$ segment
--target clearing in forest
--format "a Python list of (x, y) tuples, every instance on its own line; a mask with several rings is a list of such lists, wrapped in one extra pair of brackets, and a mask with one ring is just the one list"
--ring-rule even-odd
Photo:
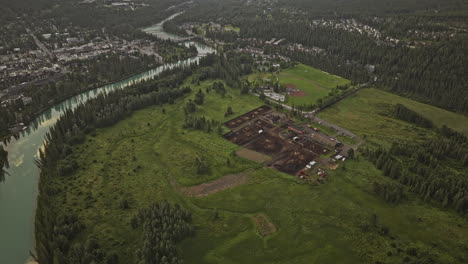
[(325, 97), (334, 88), (339, 85), (345, 85), (351, 83), (347, 80), (338, 76), (330, 74), (303, 64), (298, 64), (298, 65), (282, 71), (279, 75), (280, 82), (288, 87), (294, 86), (295, 91), (291, 93), (287, 104), (292, 105), (315, 104), (319, 98)]
[(366, 88), (349, 97), (319, 113), (319, 117), (353, 132), (360, 136), (367, 136), (368, 141), (370, 136), (373, 140), (382, 141), (388, 140), (401, 142), (406, 141), (423, 140), (429, 135), (426, 130), (421, 128), (393, 118), (392, 112), (396, 104), (402, 104), (433, 122), (435, 126), (440, 127), (444, 124), (468, 136), (468, 118), (462, 115), (429, 105), (415, 101), (374, 88)]

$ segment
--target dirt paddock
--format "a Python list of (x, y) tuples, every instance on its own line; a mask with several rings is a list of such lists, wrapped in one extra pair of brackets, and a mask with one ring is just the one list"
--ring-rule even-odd
[(284, 158), (275, 162), (273, 165), (274, 168), (278, 170), (288, 174), (295, 175), (309, 163), (319, 156), (307, 150), (301, 149), (295, 149), (288, 153), (288, 155)]
[(272, 107), (266, 106), (264, 105), (242, 115), (236, 118), (230, 120), (224, 123), (225, 126), (231, 129), (238, 127), (245, 123), (258, 117), (259, 116), (263, 115), (272, 109), (270, 108)]
[(285, 142), (281, 139), (272, 135), (265, 133), (264, 133), (255, 140), (247, 145), (245, 146), (248, 148), (261, 153), (268, 155), (279, 153), (284, 147)]

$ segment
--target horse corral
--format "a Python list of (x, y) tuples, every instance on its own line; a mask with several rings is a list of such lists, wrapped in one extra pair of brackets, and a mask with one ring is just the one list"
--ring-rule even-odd
[[(270, 159), (263, 162), (264, 165), (288, 174), (302, 176), (306, 170), (314, 170), (320, 166), (324, 159), (320, 159), (320, 155), (326, 155), (333, 151), (338, 152), (342, 145), (339, 141), (319, 132), (313, 130), (305, 126), (297, 125), (283, 113), (274, 111), (271, 107), (266, 106), (262, 106), (247, 113), (226, 122), (224, 125), (232, 130), (224, 135), (226, 139), (245, 148), (268, 156)], [(324, 144), (325, 140), (336, 140), (337, 144), (333, 146), (329, 144)]]

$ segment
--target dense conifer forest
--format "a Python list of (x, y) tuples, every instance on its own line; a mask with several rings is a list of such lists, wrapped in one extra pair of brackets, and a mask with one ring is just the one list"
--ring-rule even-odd
[[(375, 192), (389, 202), (397, 202), (404, 197), (404, 185), (411, 191), (417, 194), (424, 200), (435, 200), (444, 207), (452, 208), (461, 213), (468, 211), (468, 196), (466, 191), (468, 187), (468, 148), (468, 138), (444, 126), (436, 131), (438, 136), (423, 143), (407, 144), (394, 143), (389, 149), (381, 147), (374, 148), (370, 147), (364, 148), (362, 152), (378, 169), (383, 171), (384, 175), (396, 180), (402, 184), (392, 184), (388, 185), (375, 183), (374, 188)], [(432, 123), (409, 109), (401, 111), (405, 107), (399, 106), (398, 118), (425, 127), (432, 127)]]
[[(204, 0), (175, 21), (204, 23), (215, 21), (223, 25), (231, 24), (241, 28), (240, 33), (237, 37), (233, 32), (221, 33), (207, 32), (207, 36), (242, 46), (251, 43), (251, 39), (266, 41), (274, 38), (287, 40), (280, 45), (265, 47), (266, 52), (283, 54), (295, 60), (347, 78), (359, 83), (372, 82), (384, 89), (457, 112), (468, 113), (468, 83), (466, 72), (467, 58), (466, 15), (459, 14), (459, 10), (467, 10), (467, 3), (462, 1), (396, 1), (381, 1), (367, 5), (361, 1), (340, 1), (331, 3), (330, 1), (282, 1), (277, 5), (266, 2), (239, 4), (234, 1), (218, 2), (209, 0)], [(344, 26), (351, 24), (370, 27), (379, 31), (351, 31)], [(299, 44), (309, 48), (319, 47), (324, 52), (291, 49), (287, 44)]]

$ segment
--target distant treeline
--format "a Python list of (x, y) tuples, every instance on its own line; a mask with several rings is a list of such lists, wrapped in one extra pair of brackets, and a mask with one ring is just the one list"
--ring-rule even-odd
[[(254, 46), (258, 43), (273, 39), (286, 39), (279, 45), (266, 45), (265, 50), (268, 54), (280, 53), (290, 58), (359, 83), (374, 82), (378, 86), (396, 93), (454, 111), (468, 113), (468, 97), (466, 67), (468, 60), (468, 38), (460, 31), (454, 34), (452, 25), (463, 24), (464, 17), (458, 13), (468, 12), (467, 4), (456, 0), (450, 1), (422, 0), (414, 1), (390, 0), (378, 2), (372, 1), (342, 1), (338, 4), (332, 1), (319, 0), (311, 1), (303, 0), (285, 1), (267, 6), (252, 2), (246, 8), (237, 1), (200, 0), (196, 6), (176, 19), (181, 22), (189, 22), (206, 23), (212, 21), (225, 25), (230, 24), (240, 28), (241, 43), (224, 34), (210, 35), (226, 42), (234, 42), (234, 46), (246, 44), (242, 39), (248, 39), (247, 45)], [(368, 33), (351, 32), (339, 26), (323, 26), (315, 20), (322, 19), (341, 23), (345, 20), (354, 18), (356, 22), (378, 29), (381, 34), (380, 40)], [(287, 44), (299, 43), (308, 48), (318, 47), (324, 52), (310, 52), (306, 50), (291, 50)], [(448, 16), (440, 16), (433, 11), (449, 11)], [(398, 38), (397, 43), (384, 43), (385, 39)], [(401, 15), (408, 13), (416, 13), (421, 11), (418, 15), (410, 16)], [(395, 13), (390, 17), (384, 10), (390, 10)], [(369, 70), (368, 65), (375, 66), (374, 70)], [(419, 36), (416, 32), (428, 34)], [(428, 6), (436, 8), (431, 11)]]

